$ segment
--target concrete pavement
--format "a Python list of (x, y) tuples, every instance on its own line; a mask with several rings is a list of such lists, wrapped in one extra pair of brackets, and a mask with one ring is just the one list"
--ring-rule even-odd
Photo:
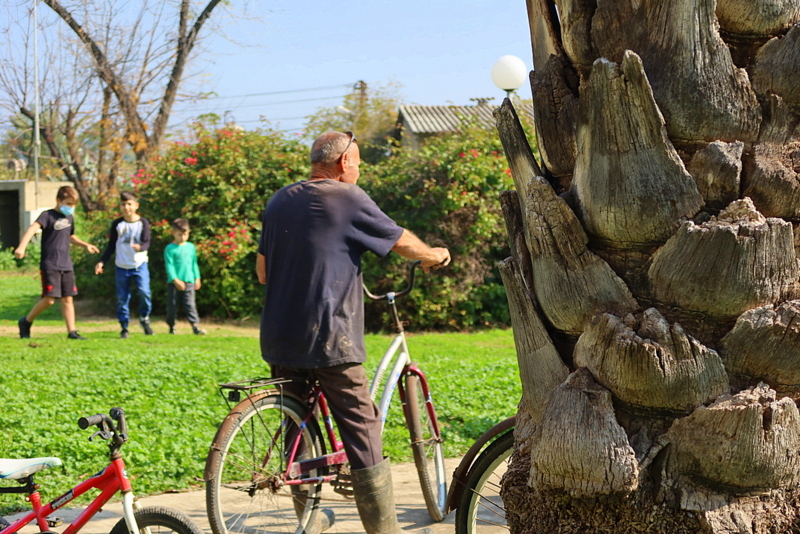
[[(414, 463), (403, 463), (392, 466), (393, 481), (398, 519), (403, 530), (410, 531), (424, 527), (430, 527), (435, 534), (454, 534), (454, 513), (449, 514), (441, 523), (433, 523), (428, 514), (421, 492)], [(142, 506), (164, 506), (177, 509), (189, 515), (205, 533), (211, 533), (205, 510), (205, 491), (200, 490), (187, 492), (169, 493), (140, 498)], [(354, 502), (332, 491), (329, 485), (325, 485), (322, 506), (334, 510), (336, 519), (335, 524), (325, 533), (334, 534), (352, 534), (364, 532)], [(118, 500), (108, 505), (80, 531), (85, 534), (107, 534), (122, 517), (122, 506)], [(81, 509), (61, 509), (55, 515), (64, 519), (64, 524), (52, 530), (62, 532), (66, 527), (79, 513)], [(446, 464), (446, 472), (450, 477), (458, 464), (459, 459), (447, 459)], [(39, 531), (35, 526), (29, 525), (21, 531), (27, 534)], [(23, 514), (6, 518), (11, 522)]]

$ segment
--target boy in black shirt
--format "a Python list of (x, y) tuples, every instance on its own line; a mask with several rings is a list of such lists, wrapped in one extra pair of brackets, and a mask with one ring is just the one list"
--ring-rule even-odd
[(40, 267), (43, 290), (41, 299), (26, 316), (18, 321), (20, 338), (29, 338), (32, 323), (37, 316), (55, 303), (56, 298), (61, 300), (62, 313), (67, 327), (69, 339), (85, 339), (75, 330), (75, 316), (73, 296), (78, 294), (69, 249), (70, 243), (82, 247), (92, 254), (99, 253), (98, 248), (74, 236), (74, 223), (73, 212), (78, 200), (77, 190), (70, 186), (63, 186), (57, 191), (57, 207), (43, 212), (31, 226), (27, 229), (14, 253), (15, 257), (19, 259), (23, 258), (28, 244), (36, 232), (42, 229)]

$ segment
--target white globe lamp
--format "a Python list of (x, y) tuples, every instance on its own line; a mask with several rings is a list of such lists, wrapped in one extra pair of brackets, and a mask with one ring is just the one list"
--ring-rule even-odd
[(496, 86), (505, 91), (510, 98), (511, 93), (520, 87), (525, 80), (528, 74), (527, 68), (521, 59), (512, 55), (504, 55), (495, 62), (491, 70), (491, 77)]

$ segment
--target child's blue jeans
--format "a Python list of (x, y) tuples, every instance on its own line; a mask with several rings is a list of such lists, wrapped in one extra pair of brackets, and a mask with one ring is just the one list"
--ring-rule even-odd
[(140, 319), (149, 319), (152, 305), (151, 302), (150, 277), (148, 263), (146, 262), (134, 269), (127, 269), (116, 267), (117, 316), (122, 328), (127, 328), (129, 321), (129, 305), (131, 293), (131, 281), (135, 283), (139, 299), (139, 315)]

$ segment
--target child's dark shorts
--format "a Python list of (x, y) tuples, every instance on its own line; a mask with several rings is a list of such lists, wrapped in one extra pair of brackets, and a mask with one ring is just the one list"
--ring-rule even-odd
[(50, 297), (57, 298), (73, 296), (78, 294), (73, 271), (63, 271), (41, 270), (42, 290), (42, 297)]

